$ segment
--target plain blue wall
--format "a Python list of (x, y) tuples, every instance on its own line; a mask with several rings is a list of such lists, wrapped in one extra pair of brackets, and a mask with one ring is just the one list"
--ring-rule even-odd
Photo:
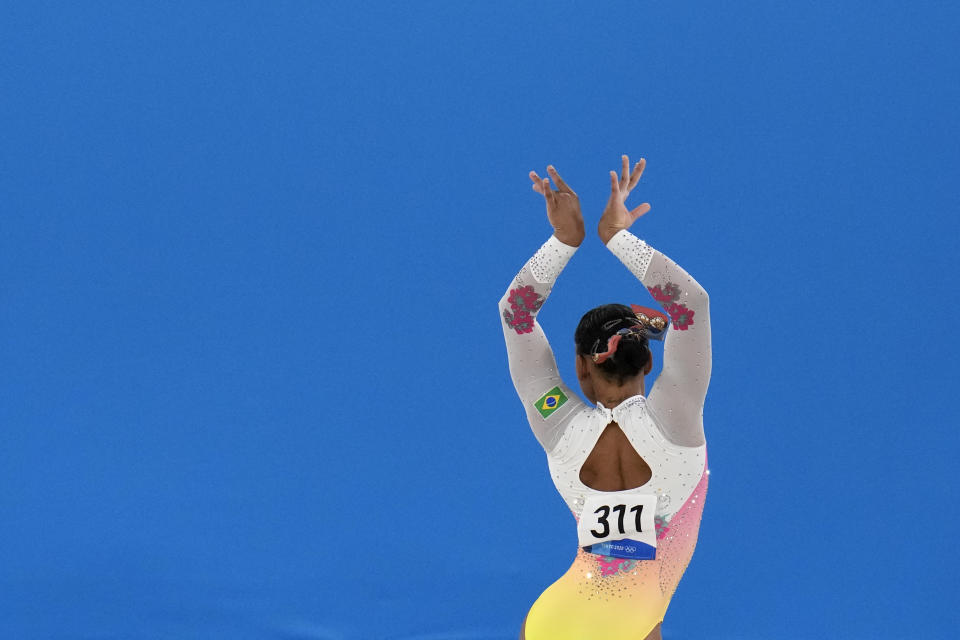
[[(623, 152), (648, 163), (632, 202), (653, 205), (633, 230), (693, 273), (711, 294), (715, 368), (704, 414), (713, 472), (698, 550), (667, 615), (664, 638), (949, 638), (956, 633), (957, 516), (952, 500), (957, 434), (955, 415), (957, 192), (960, 12), (946, 2), (654, 3), (634, 0), (602, 3), (457, 2), (4, 2), (0, 21), (0, 638), (513, 639), (529, 604), (568, 567), (576, 547), (574, 522), (553, 487), (509, 379), (495, 304), (516, 271), (549, 234), (541, 196), (531, 191), (527, 173), (552, 163), (578, 192), (592, 230)], [(650, 304), (649, 295), (591, 236), (559, 280), (541, 317), (570, 383), (573, 327), (585, 309), (610, 300)]]

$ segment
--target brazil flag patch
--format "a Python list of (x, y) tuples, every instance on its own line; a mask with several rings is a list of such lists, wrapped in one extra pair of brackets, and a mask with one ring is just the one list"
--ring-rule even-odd
[(554, 387), (535, 402), (535, 407), (544, 419), (548, 418), (549, 416), (566, 402), (568, 398), (559, 387)]

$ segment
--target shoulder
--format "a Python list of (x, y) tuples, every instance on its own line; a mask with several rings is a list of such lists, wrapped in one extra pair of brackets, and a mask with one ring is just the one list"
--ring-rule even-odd
[(696, 421), (689, 418), (685, 420), (680, 416), (671, 414), (672, 420), (667, 420), (662, 417), (650, 402), (646, 404), (646, 413), (657, 433), (667, 443), (673, 447), (683, 449), (698, 448), (706, 446), (702, 420)]
[[(561, 433), (554, 446), (545, 452), (553, 464), (563, 464), (575, 459), (584, 448), (590, 446), (588, 442), (601, 424), (607, 422), (597, 408), (587, 404), (576, 397), (577, 404), (565, 418)], [(584, 459), (587, 454), (583, 454)]]

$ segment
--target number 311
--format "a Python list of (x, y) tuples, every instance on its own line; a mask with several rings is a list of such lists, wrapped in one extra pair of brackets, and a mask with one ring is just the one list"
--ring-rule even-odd
[[(611, 507), (604, 505), (594, 511), (595, 514), (600, 514), (598, 520), (598, 524), (602, 525), (602, 531), (599, 532), (593, 529), (589, 532), (598, 538), (604, 538), (610, 534), (610, 526), (607, 519), (611, 512)], [(626, 533), (624, 526), (624, 518), (626, 511), (626, 505), (620, 504), (612, 507), (612, 511), (618, 512), (618, 527), (620, 535)], [(643, 505), (636, 505), (630, 509), (631, 514), (635, 512), (635, 523), (637, 532), (642, 532), (641, 523), (641, 514), (643, 509)]]

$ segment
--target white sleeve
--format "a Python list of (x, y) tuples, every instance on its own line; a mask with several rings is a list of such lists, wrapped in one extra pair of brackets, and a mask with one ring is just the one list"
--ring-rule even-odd
[(626, 230), (620, 230), (606, 245), (647, 288), (672, 320), (665, 339), (663, 368), (647, 397), (647, 404), (665, 430), (668, 438), (674, 443), (687, 446), (697, 446), (705, 442), (703, 426), (703, 409), (712, 366), (709, 302), (707, 293), (695, 280), (673, 261)]
[(553, 353), (545, 334), (536, 318), (556, 279), (576, 250), (551, 236), (518, 273), (499, 302), (499, 312), (508, 354), (510, 373), (517, 392), (526, 410), (529, 423), (536, 438), (548, 453), (554, 448), (570, 420), (585, 404), (562, 382)]

